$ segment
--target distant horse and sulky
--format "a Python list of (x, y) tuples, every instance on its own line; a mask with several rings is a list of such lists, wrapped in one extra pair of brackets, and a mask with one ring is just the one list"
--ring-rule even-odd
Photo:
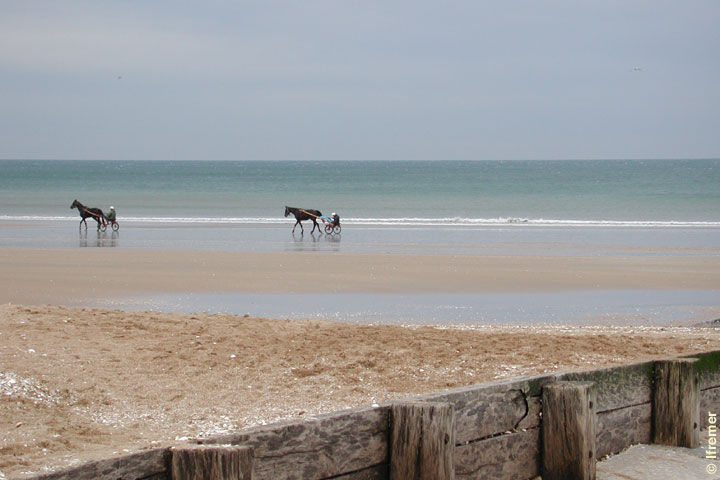
[(297, 219), (292, 231), (294, 234), (296, 226), (300, 225), (302, 234), (304, 232), (303, 227), (301, 222), (307, 220), (313, 221), (314, 226), (310, 233), (312, 234), (317, 227), (318, 231), (323, 231), (317, 222), (318, 218), (325, 224), (324, 231), (329, 234), (338, 234), (341, 232), (340, 217), (336, 213), (332, 213), (331, 217), (324, 216), (319, 210), (305, 209), (285, 206), (285, 217), (288, 217), (291, 213)]

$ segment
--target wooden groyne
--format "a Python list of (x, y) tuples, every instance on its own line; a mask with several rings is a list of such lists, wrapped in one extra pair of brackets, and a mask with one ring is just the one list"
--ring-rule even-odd
[(149, 450), (113, 459), (101, 460), (54, 473), (29, 478), (36, 480), (155, 480), (214, 479), (291, 480), (480, 479), (527, 480), (542, 474), (543, 479), (562, 478), (594, 479), (596, 460), (638, 443), (656, 443), (692, 447), (698, 446), (700, 429), (707, 427), (708, 412), (720, 413), (720, 351), (711, 351), (688, 358), (672, 358), (582, 372), (558, 373), (508, 379), (414, 397), (400, 402), (352, 409), (313, 417), (252, 428), (238, 432), (189, 442), (185, 446)]

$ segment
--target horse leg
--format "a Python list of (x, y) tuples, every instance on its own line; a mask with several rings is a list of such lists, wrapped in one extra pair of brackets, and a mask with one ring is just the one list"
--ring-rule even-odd
[(321, 230), (318, 224), (316, 219), (312, 219), (314, 225), (312, 231), (311, 229), (311, 233), (313, 233), (315, 229), (316, 227), (320, 233), (321, 231)]

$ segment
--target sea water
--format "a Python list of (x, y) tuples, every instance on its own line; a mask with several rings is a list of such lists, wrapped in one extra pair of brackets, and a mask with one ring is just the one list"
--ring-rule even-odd
[[(243, 251), (291, 251), (397, 253), (440, 253), (494, 255), (720, 255), (720, 160), (677, 160), (539, 161), (351, 161), (298, 162), (294, 161), (78, 161), (0, 160), (0, 247), (189, 249)], [(240, 312), (247, 303), (258, 306), (254, 314), (311, 315), (307, 310), (294, 310), (298, 300), (263, 296), (229, 299), (189, 294), (181, 297), (185, 306), (166, 298), (128, 300), (123, 306), (215, 310), (221, 305)], [(467, 313), (464, 318), (484, 319), (492, 304), (508, 306), (539, 304), (535, 300), (449, 296), (445, 299), (434, 298), (431, 304), (456, 305), (456, 309), (421, 308), (425, 319), (436, 318), (438, 312)], [(283, 216), (285, 205), (338, 213), (342, 218), (342, 235), (311, 234), (309, 222), (291, 234), (295, 220)], [(74, 199), (92, 207), (116, 208), (121, 228), (117, 233), (78, 229), (79, 214), (69, 206)], [(424, 300), (385, 296), (377, 305), (387, 305), (369, 316), (393, 317), (396, 304), (430, 305)], [(720, 306), (711, 290), (674, 303)], [(664, 301), (650, 292), (635, 292), (635, 298), (650, 310)], [(575, 300), (566, 294), (567, 315), (554, 315), (559, 320), (577, 313), (572, 305), (589, 304), (581, 292)], [(329, 304), (357, 305), (368, 300), (353, 296)], [(603, 304), (608, 305), (627, 295), (605, 291)], [(349, 318), (364, 311), (359, 308), (334, 313)], [(318, 256), (319, 269), (325, 259)], [(552, 306), (559, 302), (547, 297)]]
[(429, 226), (504, 225), (513, 223), (578, 226), (720, 226), (720, 160), (584, 161), (451, 161), (419, 162), (411, 161), (373, 162), (199, 161), (66, 161), (0, 160), (0, 219), (72, 220), (77, 214), (68, 209), (73, 200), (105, 209), (113, 204), (126, 222), (173, 223), (273, 224), (281, 222), (285, 205), (322, 210), (326, 215), (336, 210), (349, 225)]
[[(568, 253), (601, 254), (623, 248), (630, 254), (648, 254), (643, 247), (712, 248), (720, 244), (720, 160), (536, 161), (391, 161), (336, 161), (314, 162), (280, 161), (66, 161), (0, 160), (0, 246), (162, 248), (291, 251), (295, 250), (417, 252), (454, 250), (459, 253)], [(306, 235), (302, 237), (289, 235), (295, 220), (283, 216), (285, 205), (320, 210), (327, 215), (336, 211), (342, 218), (343, 236)], [(78, 212), (69, 208), (74, 198), (91, 207), (116, 207), (121, 233), (94, 235), (92, 225), (86, 235), (70, 227), (79, 223)]]

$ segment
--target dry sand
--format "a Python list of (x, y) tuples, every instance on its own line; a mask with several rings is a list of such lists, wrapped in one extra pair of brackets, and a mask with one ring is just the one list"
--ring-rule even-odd
[(160, 445), (168, 445), (185, 437), (203, 436), (286, 418), (295, 418), (501, 378), (546, 372), (583, 369), (720, 348), (720, 333), (713, 329), (641, 327), (499, 327), (449, 328), (353, 325), (314, 321), (285, 321), (225, 315), (193, 315), (64, 308), (56, 306), (27, 307), (0, 305), (0, 469), (8, 478)]
[(318, 268), (319, 256), (310, 254), (265, 254), (107, 250), (56, 250), (0, 249), (0, 478), (22, 478), (26, 472), (38, 472), (134, 450), (169, 444), (187, 437), (203, 436), (287, 418), (295, 418), (512, 376), (590, 368), (720, 348), (720, 334), (713, 329), (641, 327), (537, 327), (485, 326), (453, 328), (353, 325), (314, 321), (287, 321), (223, 315), (164, 314), (31, 305), (81, 303), (85, 300), (148, 292), (412, 292), (559, 291), (577, 288), (720, 289), (720, 257), (565, 258), (337, 254), (332, 272)]

